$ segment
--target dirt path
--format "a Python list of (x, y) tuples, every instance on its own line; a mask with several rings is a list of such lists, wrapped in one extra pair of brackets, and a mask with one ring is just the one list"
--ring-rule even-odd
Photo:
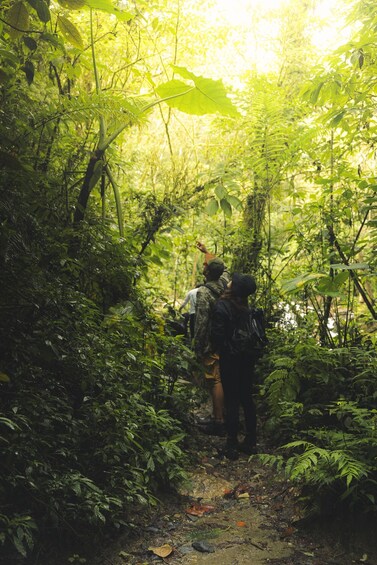
[(197, 431), (195, 438), (198, 462), (190, 477), (190, 481), (178, 496), (164, 500), (158, 509), (140, 522), (138, 534), (134, 540), (122, 539), (99, 558), (97, 565), (149, 565), (166, 562), (170, 565), (350, 565), (356, 563), (377, 564), (377, 553), (372, 553), (365, 540), (354, 540), (348, 531), (335, 532), (333, 528), (311, 528), (309, 532), (298, 526), (300, 517), (296, 490), (255, 459), (251, 460), (244, 454), (236, 461), (229, 461), (220, 455), (224, 439), (205, 435)]

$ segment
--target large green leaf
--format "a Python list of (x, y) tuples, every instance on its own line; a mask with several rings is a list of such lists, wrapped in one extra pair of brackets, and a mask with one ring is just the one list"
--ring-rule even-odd
[(230, 204), (226, 198), (222, 198), (220, 201), (220, 205), (222, 210), (223, 210), (225, 216), (227, 217), (231, 217), (232, 215), (232, 208)]
[(55, 47), (60, 48), (64, 51), (64, 47), (62, 39), (56, 34), (44, 33), (40, 35), (40, 40), (48, 42)]
[(23, 2), (19, 1), (14, 4), (10, 9), (7, 14), (7, 19), (10, 25), (8, 30), (9, 34), (12, 39), (16, 39), (29, 29), (29, 14), (27, 9)]
[(227, 192), (225, 188), (222, 184), (219, 184), (215, 189), (215, 193), (218, 199), (221, 199), (227, 197)]
[(201, 115), (215, 113), (219, 113), (230, 116), (235, 117), (239, 116), (239, 112), (228, 97), (225, 89), (221, 80), (215, 80), (195, 75), (183, 67), (173, 66), (174, 71), (183, 78), (192, 81), (190, 84), (177, 79), (173, 79), (159, 86), (156, 90), (157, 94), (170, 106), (188, 114)]
[(57, 20), (58, 26), (64, 38), (70, 43), (79, 49), (83, 49), (83, 42), (80, 33), (74, 24), (69, 20), (63, 16), (59, 16)]
[(112, 14), (116, 16), (118, 20), (123, 20), (127, 21), (131, 20), (135, 17), (132, 13), (115, 8), (111, 0), (85, 0), (85, 4), (91, 8)]
[(282, 285), (282, 290), (285, 292), (292, 292), (300, 290), (303, 287), (310, 282), (317, 280), (321, 278), (326, 277), (326, 275), (322, 273), (304, 273), (292, 279), (285, 281)]
[(348, 279), (348, 272), (341, 272), (333, 279), (330, 277), (325, 277), (320, 280), (317, 286), (317, 291), (323, 295), (335, 297), (340, 296), (340, 288), (343, 283)]
[(31, 61), (25, 61), (25, 63), (23, 67), (20, 68), (24, 71), (28, 84), (31, 85), (34, 79), (35, 70), (34, 65)]
[(341, 121), (345, 115), (346, 114), (346, 110), (342, 110), (341, 112), (337, 112), (335, 116), (332, 118), (331, 123), (330, 121), (331, 126), (336, 127)]
[(216, 198), (211, 198), (208, 202), (205, 209), (207, 214), (211, 216), (215, 215), (218, 210), (219, 206), (218, 202)]
[(44, 23), (46, 23), (50, 21), (51, 17), (50, 11), (48, 6), (47, 3), (43, 0), (37, 0), (36, 3), (36, 9), (39, 19)]
[(232, 195), (228, 195), (227, 198), (228, 202), (230, 203), (232, 207), (239, 211), (241, 211), (243, 208), (242, 201), (237, 197)]
[(38, 45), (37, 43), (32, 37), (28, 36), (25, 36), (22, 38), (24, 43), (28, 48), (29, 50), (34, 51), (37, 49)]
[(346, 270), (360, 270), (358, 269), (365, 270), (369, 270), (369, 265), (366, 263), (353, 263), (348, 265), (344, 264), (333, 264), (332, 263), (331, 268), (335, 270), (337, 269)]
[(319, 96), (320, 93), (324, 83), (322, 82), (321, 82), (313, 88), (310, 93), (310, 101), (312, 104), (316, 104), (318, 100)]
[(346, 270), (344, 270), (337, 274), (333, 279), (335, 284), (339, 287), (349, 279), (349, 272)]

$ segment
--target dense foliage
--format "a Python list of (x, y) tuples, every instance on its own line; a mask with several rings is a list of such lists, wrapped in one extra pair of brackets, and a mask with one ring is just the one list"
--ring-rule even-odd
[[(356, 36), (321, 63), (310, 41), (315, 3), (287, 6), (276, 15), (280, 58), (274, 71), (247, 70), (229, 96), (214, 65), (220, 52), (235, 46), (230, 30), (209, 23), (195, 3), (158, 1), (115, 4), (109, 0), (3, 0), (0, 9), (0, 287), (0, 412), (1, 483), (0, 490), (0, 542), (8, 556), (32, 554), (36, 541), (40, 552), (46, 539), (63, 543), (130, 526), (136, 505), (153, 504), (159, 488), (176, 484), (183, 476), (186, 417), (196, 392), (187, 381), (193, 370), (193, 357), (183, 340), (168, 334), (163, 319), (163, 305), (175, 306), (186, 291), (200, 280), (200, 262), (193, 243), (201, 238), (234, 269), (255, 272), (258, 282), (257, 302), (267, 311), (271, 345), (259, 368), (265, 434), (286, 445), (288, 456), (265, 457), (307, 487), (306, 492), (322, 511), (349, 502), (356, 509), (376, 510), (376, 295), (376, 59), (374, 36), (377, 12), (374, 2), (356, 2), (349, 16), (350, 28), (355, 21)], [(208, 78), (201, 76), (207, 55), (214, 64)]]
[(275, 445), (281, 447), (277, 454), (261, 456), (262, 460), (284, 469), (287, 476), (305, 486), (305, 505), (309, 513), (328, 513), (347, 507), (355, 511), (376, 511), (377, 492), (376, 441), (375, 433), (376, 417), (376, 405), (375, 378), (377, 358), (375, 349), (369, 344), (328, 349), (321, 346), (313, 339), (309, 339), (305, 330), (291, 331), (290, 337), (283, 343), (277, 338), (273, 343), (274, 347), (268, 359), (269, 373), (261, 386), (262, 400), (268, 417), (265, 423), (266, 432), (279, 439)]
[[(182, 341), (164, 334), (161, 320), (151, 313), (134, 291), (133, 280), (137, 266), (131, 242), (120, 244), (108, 228), (94, 222), (79, 233), (66, 226), (56, 199), (59, 188), (36, 176), (29, 199), (24, 198), (30, 187), (29, 176), (3, 173), (8, 191), (2, 193), (1, 214), (3, 224), (1, 285), (4, 290), (2, 295), (1, 360), (2, 415), (1, 419), (2, 471), (1, 502), (2, 542), (8, 547), (11, 542), (23, 556), (30, 551), (39, 535), (59, 536), (61, 542), (73, 535), (83, 539), (93, 531), (132, 523), (132, 515), (138, 505), (153, 502), (157, 490), (182, 478), (182, 415), (177, 421), (177, 413), (185, 413), (190, 403), (189, 390), (175, 381), (188, 375), (190, 356)], [(73, 236), (76, 250), (74, 258), (68, 253)], [(53, 218), (53, 222), (45, 222), (45, 208)], [(37, 206), (42, 199), (47, 208)]]

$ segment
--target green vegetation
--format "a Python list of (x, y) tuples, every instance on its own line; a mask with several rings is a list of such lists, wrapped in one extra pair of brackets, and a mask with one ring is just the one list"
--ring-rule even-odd
[(260, 399), (266, 436), (278, 440), (282, 455), (263, 456), (301, 483), (312, 509), (326, 513), (340, 505), (373, 512), (377, 509), (376, 368), (377, 177), (376, 172), (376, 5), (368, 0), (347, 7), (351, 39), (323, 58), (310, 40), (314, 27), (320, 27), (314, 5), (291, 2), (274, 13), (264, 13), (264, 20), (274, 25), (278, 55), (272, 66), (250, 65), (236, 78), (237, 56), (251, 39), (222, 21), (212, 22), (199, 2), (83, 0), (3, 0), (0, 9), (0, 394), (0, 543), (10, 563), (46, 551), (46, 539), (62, 547), (132, 527), (135, 509), (155, 503), (162, 488), (173, 488), (184, 476), (189, 411), (199, 394), (190, 380), (196, 364), (183, 338), (168, 335), (164, 305), (174, 306), (200, 278), (201, 264), (193, 243), (200, 238), (235, 269), (254, 272), (258, 281), (258, 304), (267, 310), (271, 346), (260, 364)]

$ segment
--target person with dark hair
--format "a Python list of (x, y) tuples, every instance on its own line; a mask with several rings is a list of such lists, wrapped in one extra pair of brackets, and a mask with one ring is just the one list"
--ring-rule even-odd
[[(256, 292), (256, 283), (254, 278), (249, 275), (235, 273), (222, 296), (215, 305), (212, 317), (211, 334), (211, 341), (214, 348), (219, 354), (221, 382), (223, 387), (226, 413), (226, 426), (227, 436), (225, 454), (229, 459), (237, 459), (239, 450), (249, 454), (256, 453), (257, 428), (256, 409), (253, 399), (253, 384), (254, 368), (256, 359), (253, 350), (244, 345), (238, 347), (234, 337), (237, 332), (247, 337), (250, 323), (250, 310), (248, 304), (248, 297)], [(246, 435), (242, 443), (238, 445), (239, 421), (239, 410), (241, 405), (243, 409), (245, 418)]]
[(205, 432), (212, 435), (225, 435), (224, 416), (224, 400), (223, 389), (220, 376), (219, 361), (219, 355), (213, 351), (210, 340), (212, 311), (216, 302), (223, 293), (230, 279), (229, 274), (222, 260), (209, 252), (203, 243), (197, 241), (197, 248), (206, 255), (203, 267), (203, 273), (206, 283), (198, 288), (196, 295), (195, 326), (194, 331), (194, 348), (197, 359), (203, 366), (207, 385), (212, 399), (213, 417), (213, 421)]

